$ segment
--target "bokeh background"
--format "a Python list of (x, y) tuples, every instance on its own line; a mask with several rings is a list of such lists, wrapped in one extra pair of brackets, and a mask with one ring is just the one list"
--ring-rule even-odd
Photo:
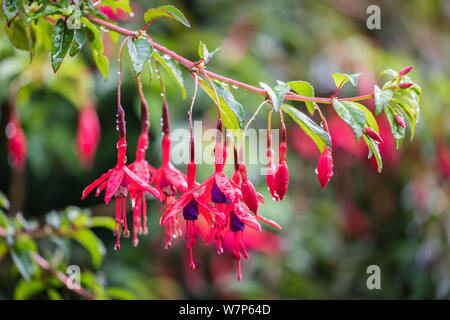
[[(371, 92), (378, 73), (387, 68), (398, 70), (412, 64), (411, 76), (422, 88), (421, 119), (413, 142), (407, 138), (398, 152), (383, 113), (378, 119), (384, 141), (380, 148), (384, 163), (383, 173), (378, 174), (368, 161), (366, 145), (356, 142), (352, 132), (327, 105), (323, 107), (333, 138), (334, 174), (329, 185), (322, 191), (315, 173), (319, 153), (310, 140), (290, 121), (288, 131), (290, 183), (286, 199), (278, 203), (272, 202), (257, 164), (249, 166), (250, 178), (267, 200), (259, 212), (283, 225), (282, 232), (266, 227), (261, 233), (249, 232), (250, 259), (243, 262), (243, 282), (237, 282), (231, 251), (218, 256), (214, 244), (206, 245), (203, 237), (195, 249), (198, 269), (191, 271), (188, 266), (188, 253), (182, 238), (169, 250), (164, 250), (164, 230), (158, 226), (162, 205), (149, 201), (149, 235), (141, 238), (137, 249), (124, 239), (119, 252), (115, 252), (113, 232), (100, 228), (92, 229), (105, 245), (106, 253), (100, 266), (94, 266), (86, 249), (72, 241), (65, 263), (79, 265), (89, 279), (81, 282), (92, 289), (115, 287), (116, 297), (146, 299), (186, 298), (303, 299), (355, 298), (386, 299), (441, 299), (450, 297), (450, 113), (448, 98), (450, 90), (450, 2), (445, 0), (372, 1), (330, 0), (275, 1), (263, 0), (246, 1), (200, 0), (172, 1), (133, 1), (133, 17), (123, 16), (120, 24), (134, 30), (143, 25), (143, 14), (147, 8), (171, 3), (183, 11), (192, 25), (191, 30), (173, 21), (161, 19), (152, 23), (148, 33), (158, 42), (195, 61), (200, 40), (211, 49), (222, 47), (209, 66), (212, 71), (258, 86), (259, 80), (271, 84), (277, 80), (306, 80), (313, 84), (317, 96), (331, 96), (335, 89), (331, 74), (335, 72), (362, 73), (358, 88), (346, 87), (341, 95), (349, 96)], [(35, 55), (30, 65), (29, 53), (13, 49), (2, 27), (0, 33), (0, 188), (11, 200), (10, 216), (21, 211), (26, 218), (42, 219), (46, 213), (72, 206), (91, 209), (93, 216), (114, 215), (114, 205), (105, 206), (101, 198), (79, 199), (84, 187), (116, 163), (116, 139), (115, 120), (118, 47), (105, 32), (106, 53), (110, 58), (109, 80), (105, 82), (87, 53), (76, 59), (67, 58), (56, 77), (51, 70), (49, 55)], [(8, 164), (5, 132), (10, 86), (20, 76), (27, 79), (17, 93), (17, 107), (28, 142), (26, 170), (21, 174), (15, 173)], [(101, 140), (92, 168), (82, 168), (79, 163), (75, 143), (78, 114), (85, 94), (94, 99), (101, 122)], [(151, 80), (147, 69), (143, 77), (145, 94), (149, 102), (151, 124), (149, 162), (156, 167), (160, 164), (160, 132), (161, 100), (159, 82)], [(139, 97), (126, 52), (122, 103), (127, 111), (129, 156), (134, 155), (139, 129)], [(178, 88), (165, 72), (173, 128), (188, 128), (187, 113), (194, 82), (183, 69), (188, 98), (183, 101)], [(10, 257), (0, 255), (0, 298), (13, 298), (20, 277), (11, 267)], [(200, 91), (193, 118), (203, 121), (203, 127), (214, 127), (216, 110), (210, 99)], [(247, 121), (262, 99), (241, 90), (233, 90), (236, 99), (243, 104)], [(366, 8), (375, 3), (381, 8), (381, 30), (368, 30)], [(374, 264), (381, 268), (381, 290), (368, 290), (366, 268)], [(214, 168), (202, 164), (198, 170), (198, 179), (207, 178)], [(266, 116), (263, 111), (252, 126), (265, 129)], [(31, 291), (30, 298), (48, 299), (45, 291)], [(47, 254), (57, 255), (59, 248)]]

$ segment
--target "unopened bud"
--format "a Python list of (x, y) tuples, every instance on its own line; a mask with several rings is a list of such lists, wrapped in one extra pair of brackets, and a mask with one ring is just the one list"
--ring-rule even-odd
[(364, 129), (365, 133), (371, 138), (377, 142), (382, 143), (383, 141), (381, 137), (376, 131), (371, 128), (366, 126)]
[(399, 72), (399, 75), (403, 76), (410, 72), (413, 67), (411, 64), (410, 66), (406, 67)]
[(398, 125), (399, 125), (404, 128), (406, 127), (403, 117), (402, 117), (398, 114), (397, 113), (394, 117), (394, 118)]

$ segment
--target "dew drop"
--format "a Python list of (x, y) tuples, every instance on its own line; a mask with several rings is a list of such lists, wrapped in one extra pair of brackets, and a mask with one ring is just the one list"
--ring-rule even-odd
[(232, 85), (233, 90), (234, 89), (238, 89), (238, 88), (236, 85)]
[(317, 167), (315, 170), (315, 173), (317, 176), (318, 172)]
[(134, 12), (130, 12), (129, 16), (132, 17), (136, 16), (135, 15)]

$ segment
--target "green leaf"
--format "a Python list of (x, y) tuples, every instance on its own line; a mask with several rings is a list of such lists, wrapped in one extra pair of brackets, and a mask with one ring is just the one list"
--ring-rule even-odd
[(86, 37), (86, 32), (82, 29), (77, 29), (73, 32), (75, 32), (74, 42), (69, 54), (71, 57), (75, 56), (83, 47), (85, 44), (87, 36)]
[(50, 288), (48, 289), (47, 290), (47, 294), (50, 300), (63, 300), (62, 296), (59, 293), (59, 292), (54, 289)]
[(144, 16), (144, 19), (146, 23), (148, 23), (154, 20), (162, 17), (166, 17), (174, 19), (178, 21), (184, 25), (188, 27), (190, 27), (190, 25), (188, 21), (181, 11), (176, 8), (176, 7), (169, 5), (165, 5), (158, 8), (154, 8), (147, 10)]
[(416, 126), (416, 119), (414, 115), (412, 110), (412, 106), (407, 102), (399, 98), (392, 98), (391, 103), (398, 107), (397, 110), (401, 110), (406, 116), (408, 119), (410, 125), (411, 131), (411, 141), (413, 140), (415, 132)]
[(279, 112), (279, 111), (284, 99), (284, 97), (290, 90), (290, 89), (289, 85), (283, 82), (279, 81), (277, 81), (278, 84), (273, 89), (265, 83), (264, 82), (260, 82), (260, 86), (266, 91), (272, 103), (274, 112)]
[(187, 98), (186, 97), (186, 91), (184, 87), (184, 82), (181, 71), (177, 62), (176, 62), (171, 58), (167, 55), (162, 55), (161, 57), (160, 53), (156, 50), (153, 50), (153, 55), (157, 60), (168, 72), (175, 81), (181, 90), (183, 99)]
[(28, 24), (32, 21), (36, 19), (41, 17), (59, 14), (62, 14), (64, 10), (57, 4), (48, 3), (43, 5), (39, 8), (39, 9), (26, 19), (26, 24)]
[(359, 108), (364, 112), (367, 119), (366, 125), (374, 130), (378, 133), (379, 133), (379, 130), (377, 122), (373, 114), (368, 108), (361, 104), (356, 102), (353, 102), (353, 105), (357, 106)]
[(387, 89), (385, 90), (381, 90), (376, 84), (374, 87), (374, 99), (376, 107), (376, 114), (379, 115), (386, 105), (392, 98), (393, 94), (392, 90)]
[(42, 280), (43, 279), (34, 279), (27, 281), (22, 280), (21, 278), (15, 288), (14, 295), (14, 299), (17, 300), (24, 300), (29, 299), (32, 297), (45, 289), (45, 286)]
[(383, 165), (381, 155), (380, 153), (378, 144), (365, 133), (364, 132), (363, 137), (369, 149), (369, 159), (373, 154), (376, 158), (376, 160), (378, 164), (378, 172), (381, 172), (382, 170)]
[(106, 289), (106, 293), (112, 298), (114, 299), (125, 300), (136, 300), (136, 296), (134, 294), (127, 290), (122, 288), (116, 287), (110, 287)]
[(11, 249), (11, 256), (13, 261), (19, 272), (26, 281), (28, 281), (33, 275), (36, 271), (35, 266), (28, 250), (24, 250), (18, 251), (13, 249), (12, 251)]
[(7, 20), (8, 24), (19, 14), (20, 8), (22, 4), (22, 0), (2, 0), (2, 5), (3, 11)]
[(89, 226), (92, 227), (101, 227), (109, 229), (113, 231), (115, 226), (115, 220), (111, 217), (95, 216), (97, 217), (91, 217), (90, 220)]
[(10, 26), (6, 28), (6, 30), (8, 37), (13, 45), (18, 49), (23, 50), (30, 50), (30, 41), (29, 35), (24, 24), (20, 20), (16, 19), (11, 22), (10, 21)]
[(379, 73), (380, 74), (376, 77), (378, 78), (382, 77), (384, 75), (388, 75), (392, 77), (393, 78), (394, 78), (398, 77), (399, 73), (392, 69), (386, 69)]
[[(222, 118), (224, 126), (232, 131), (239, 137), (241, 131), (244, 127), (244, 111), (241, 104), (237, 102), (232, 94), (225, 86), (220, 83), (213, 81), (213, 84), (219, 98), (220, 105)], [(216, 101), (215, 96), (213, 91), (208, 82), (208, 83), (201, 79), (199, 83), (201, 87), (208, 95), (215, 103)]]
[(5, 194), (1, 191), (0, 192), (0, 207), (2, 207), (4, 209), (8, 210), (10, 207), (10, 203), (8, 199)]
[(391, 127), (391, 130), (395, 139), (396, 143), (396, 148), (397, 150), (400, 146), (404, 138), (405, 134), (405, 128), (399, 125), (395, 119), (396, 118), (394, 118), (397, 113), (395, 110), (395, 106), (390, 103), (388, 103), (388, 104), (384, 109), (385, 114)]
[[(287, 83), (293, 91), (300, 95), (307, 97), (314, 97), (314, 94), (315, 95), (313, 86), (309, 83), (305, 81), (292, 81)], [(315, 106), (313, 102), (305, 101), (305, 104), (310, 114), (313, 115), (315, 111)]]
[(56, 23), (54, 29), (52, 43), (51, 58), (53, 71), (56, 73), (60, 66), (73, 40), (74, 30), (68, 28), (64, 20), (60, 19)]
[(361, 137), (363, 130), (364, 126), (366, 123), (367, 119), (364, 111), (363, 111), (356, 105), (352, 102), (342, 101), (336, 99), (332, 99), (332, 104), (339, 117), (351, 127), (356, 137), (357, 141), (359, 141)]
[(334, 73), (332, 76), (334, 80), (335, 84), (337, 88), (341, 88), (346, 82), (350, 81), (351, 84), (355, 87), (356, 87), (358, 83), (358, 79), (361, 74), (362, 73), (347, 75), (349, 74), (341, 73)]
[(101, 266), (102, 258), (106, 251), (104, 246), (100, 239), (89, 229), (80, 229), (73, 234), (72, 238), (77, 241), (86, 248), (89, 252), (91, 256), (93, 264), (96, 268), (97, 267)]
[(325, 131), (310, 118), (308, 116), (297, 109), (287, 104), (283, 104), (281, 108), (284, 111), (292, 118), (309, 137), (311, 137), (316, 144), (320, 152), (324, 152), (323, 151), (327, 145), (330, 150), (332, 150), (330, 138), (329, 134)]
[(96, 50), (92, 50), (92, 53), (93, 59), (97, 67), (102, 74), (105, 79), (105, 81), (108, 77), (109, 66), (109, 62), (107, 57), (103, 55), (98, 53)]
[(81, 17), (81, 23), (85, 26), (84, 30), (85, 29), (87, 36), (88, 39), (91, 44), (92, 48), (96, 50), (99, 54), (103, 54), (103, 43), (101, 37), (101, 33), (100, 29), (89, 20), (85, 17)]
[(145, 38), (140, 38), (134, 41), (131, 39), (128, 40), (127, 43), (129, 53), (133, 66), (134, 71), (136, 76), (140, 75), (145, 65), (149, 60), (153, 50), (153, 48), (149, 41)]

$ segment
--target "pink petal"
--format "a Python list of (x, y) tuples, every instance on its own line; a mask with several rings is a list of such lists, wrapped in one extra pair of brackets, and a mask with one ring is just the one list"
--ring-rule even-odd
[(116, 191), (119, 187), (122, 181), (124, 174), (124, 170), (125, 166), (121, 167), (116, 167), (112, 172), (109, 177), (107, 186), (105, 194), (105, 203), (108, 204), (111, 199)]
[(109, 169), (107, 173), (103, 174), (100, 178), (96, 179), (94, 182), (89, 185), (83, 190), (82, 197), (81, 199), (83, 199), (93, 190), (104, 181), (109, 177), (113, 169)]
[(235, 196), (235, 190), (232, 185), (229, 179), (224, 172), (217, 172), (215, 175), (215, 181), (218, 187), (221, 191), (231, 202), (234, 202)]

